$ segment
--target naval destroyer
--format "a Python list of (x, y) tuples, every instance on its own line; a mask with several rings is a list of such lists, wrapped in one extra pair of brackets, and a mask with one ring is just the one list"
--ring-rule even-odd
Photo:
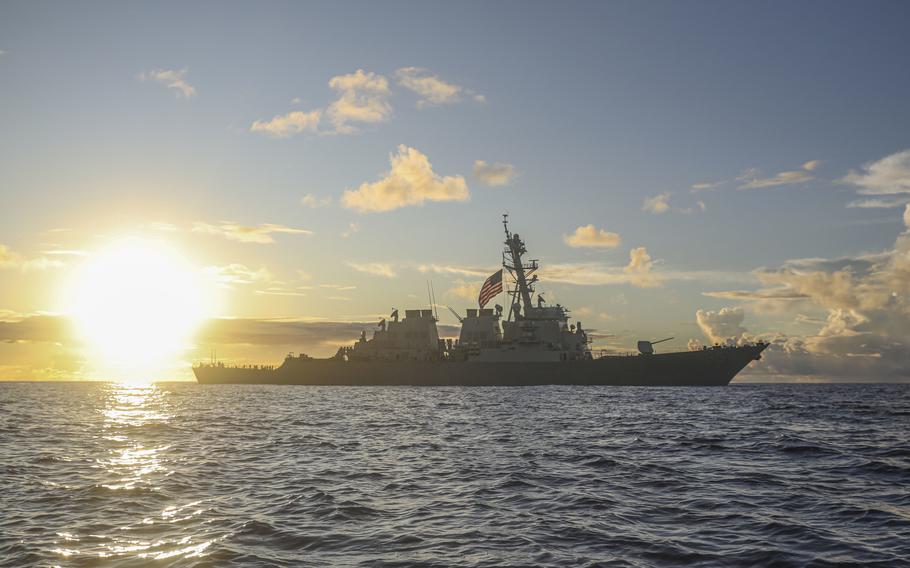
[[(569, 310), (560, 304), (548, 305), (539, 294), (533, 303), (539, 261), (526, 259), (526, 245), (517, 233), (510, 232), (507, 219), (504, 215), (505, 243), (500, 270), (487, 279), (480, 292), (479, 308), (467, 310), (465, 318), (453, 310), (461, 325), (458, 339), (441, 339), (437, 330), (438, 313), (431, 309), (406, 310), (403, 319), (395, 309), (387, 320), (382, 319), (368, 340), (365, 329), (353, 345), (342, 347), (330, 358), (313, 358), (304, 354), (288, 355), (280, 366), (231, 366), (216, 362), (193, 366), (198, 383), (233, 384), (288, 384), (374, 386), (393, 385), (438, 386), (617, 385), (690, 386), (726, 385), (750, 362), (758, 359), (769, 344), (761, 341), (738, 345), (716, 345), (691, 351), (656, 353), (653, 346), (662, 341), (638, 341), (638, 354), (606, 354), (592, 350), (590, 337), (579, 321), (570, 324)], [(510, 282), (505, 292), (509, 305), (507, 314), (502, 306), (483, 307), (503, 292), (503, 280)]]

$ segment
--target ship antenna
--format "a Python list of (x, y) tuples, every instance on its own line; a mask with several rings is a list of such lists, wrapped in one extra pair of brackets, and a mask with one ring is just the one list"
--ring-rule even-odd
[(432, 281), (430, 281), (430, 285), (431, 297), (432, 302), (431, 307), (434, 311), (434, 316), (437, 321), (439, 321), (438, 312), (438, 307), (436, 303), (435, 296), (435, 290)]

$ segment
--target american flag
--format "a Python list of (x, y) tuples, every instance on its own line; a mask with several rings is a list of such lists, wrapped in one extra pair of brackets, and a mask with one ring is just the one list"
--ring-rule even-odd
[(493, 298), (497, 295), (502, 292), (503, 288), (502, 281), (502, 268), (486, 280), (481, 288), (478, 299), (480, 308), (482, 308)]

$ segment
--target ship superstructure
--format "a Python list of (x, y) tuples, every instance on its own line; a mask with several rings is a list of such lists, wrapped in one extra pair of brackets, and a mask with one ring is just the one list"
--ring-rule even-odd
[[(353, 345), (340, 348), (332, 358), (324, 359), (289, 355), (279, 368), (243, 368), (220, 365), (200, 365), (193, 368), (199, 383), (266, 383), (364, 385), (521, 385), (556, 384), (665, 385), (725, 385), (751, 361), (759, 359), (767, 344), (762, 342), (736, 346), (716, 346), (696, 351), (655, 354), (654, 345), (663, 341), (638, 341), (638, 355), (611, 355), (595, 357), (590, 348), (590, 340), (580, 321), (570, 322), (570, 310), (559, 304), (549, 305), (539, 293), (534, 299), (539, 261), (525, 259), (528, 249), (518, 234), (510, 232), (507, 216), (503, 215), (504, 243), (502, 269), (488, 278), (481, 290), (477, 308), (468, 309), (465, 317), (452, 310), (462, 326), (458, 338), (440, 338), (437, 327), (438, 315), (432, 308), (407, 310), (401, 319), (397, 309), (380, 321), (369, 339), (365, 329)], [(502, 292), (506, 272), (509, 284), (505, 291), (509, 311), (497, 303), (493, 309), (484, 307)]]

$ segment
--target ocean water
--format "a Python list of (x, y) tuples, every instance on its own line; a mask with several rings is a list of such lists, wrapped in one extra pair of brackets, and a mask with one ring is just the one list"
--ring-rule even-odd
[(196, 385), (174, 383), (140, 387), (103, 383), (0, 383), (0, 566), (681, 566), (897, 566), (910, 564), (910, 385), (735, 385), (725, 388), (543, 387), (516, 388), (388, 388)]

